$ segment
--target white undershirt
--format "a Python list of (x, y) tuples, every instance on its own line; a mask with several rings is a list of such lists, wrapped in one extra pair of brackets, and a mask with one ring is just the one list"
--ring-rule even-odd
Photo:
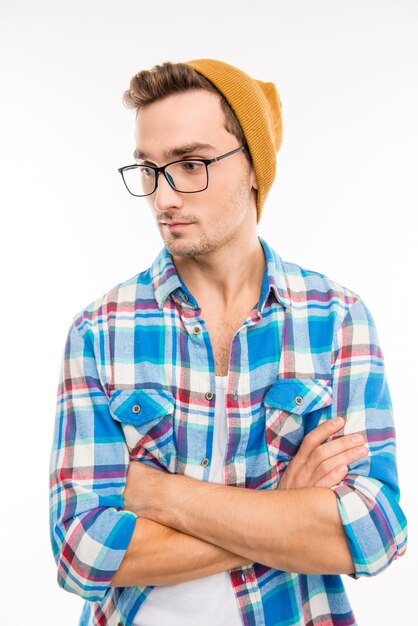
[[(155, 586), (139, 610), (134, 621), (134, 626), (214, 626), (242, 626), (243, 622), (231, 581), (229, 572), (225, 571), (206, 577), (173, 585)], [(227, 440), (226, 392), (227, 376), (216, 376), (215, 412), (213, 442), (212, 458), (210, 470), (209, 482), (223, 483), (223, 464)]]

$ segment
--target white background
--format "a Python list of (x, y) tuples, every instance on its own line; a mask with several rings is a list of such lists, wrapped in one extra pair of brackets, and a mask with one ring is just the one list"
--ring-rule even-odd
[(257, 79), (276, 82), (283, 104), (284, 138), (278, 157), (278, 176), (263, 211), (259, 231), (284, 259), (324, 273), (360, 294), (374, 316), (384, 354), (395, 414), (402, 505), (410, 524), (408, 553), (375, 578), (344, 579), (359, 625), (416, 624), (417, 499), (415, 494), (418, 422), (415, 395), (417, 383), (416, 290), (418, 90), (416, 76), (418, 53), (418, 3), (411, 0), (326, 0), (176, 2), (46, 1), (0, 0), (0, 40), (2, 65), (0, 83), (2, 247), (1, 366), (2, 392), (1, 453), (3, 497), (1, 521), (2, 623), (71, 626), (77, 624), (83, 600), (59, 589), (49, 542), (47, 476), (60, 362), (69, 323), (79, 310), (117, 284), (149, 266), (163, 245), (145, 202), (128, 195), (116, 168), (132, 162), (134, 113), (125, 108), (120, 100), (133, 74), (161, 62), (213, 57), (236, 65)]

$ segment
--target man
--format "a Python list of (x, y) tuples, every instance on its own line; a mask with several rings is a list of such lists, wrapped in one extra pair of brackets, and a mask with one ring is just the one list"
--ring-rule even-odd
[(117, 286), (76, 315), (69, 330), (58, 392), (56, 427), (51, 463), (51, 530), (60, 586), (86, 599), (80, 625), (205, 625), (356, 624), (340, 575), (355, 577), (377, 575), (406, 550), (407, 524), (399, 503), (394, 426), (382, 355), (371, 314), (357, 294), (322, 275), (284, 260), (255, 230), (275, 175), (276, 153), (281, 143), (281, 103), (274, 84), (256, 80), (224, 62), (205, 59), (181, 64), (166, 63), (134, 76), (124, 102), (136, 110), (136, 163), (120, 169), (128, 191), (147, 200), (165, 245), (149, 268)]

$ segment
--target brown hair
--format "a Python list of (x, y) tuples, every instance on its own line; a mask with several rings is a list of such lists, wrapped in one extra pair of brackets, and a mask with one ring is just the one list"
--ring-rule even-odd
[[(198, 89), (203, 89), (218, 94), (225, 119), (225, 129), (237, 138), (240, 144), (246, 144), (246, 139), (240, 124), (233, 110), (224, 96), (209, 80), (186, 64), (180, 63), (165, 62), (160, 65), (156, 65), (149, 70), (142, 70), (131, 78), (130, 87), (123, 94), (122, 100), (126, 108), (138, 110), (142, 107), (161, 99), (171, 94), (185, 92)], [(244, 152), (249, 163), (253, 163), (248, 148)]]

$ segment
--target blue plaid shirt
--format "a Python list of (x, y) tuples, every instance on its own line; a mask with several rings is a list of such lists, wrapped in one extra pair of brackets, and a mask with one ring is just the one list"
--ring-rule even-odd
[[(178, 275), (168, 251), (164, 246), (149, 269), (118, 285), (76, 314), (70, 326), (62, 360), (50, 471), (51, 539), (61, 587), (86, 599), (79, 625), (129, 626), (154, 586), (115, 588), (109, 585), (121, 562), (135, 528), (136, 515), (123, 509), (123, 493), (129, 461), (135, 459), (166, 471), (208, 481), (210, 468), (201, 463), (203, 458), (211, 459), (215, 397), (207, 391), (215, 390), (215, 368), (209, 335), (197, 302)], [(364, 434), (370, 455), (351, 464), (345, 478), (333, 488), (355, 568), (354, 578), (377, 575), (406, 550), (407, 522), (401, 509), (396, 462), (395, 432), (382, 352), (370, 312), (357, 294), (320, 274), (284, 260), (259, 236), (267, 260), (259, 299), (232, 340), (227, 385), (227, 416), (228, 440), (224, 463), (224, 484), (257, 489), (275, 489), (306, 434), (320, 423), (338, 415), (346, 418), (345, 428), (334, 436), (357, 432)], [(347, 626), (356, 624), (340, 575), (308, 575), (274, 569), (258, 563), (228, 570), (245, 626), (334, 625)]]

